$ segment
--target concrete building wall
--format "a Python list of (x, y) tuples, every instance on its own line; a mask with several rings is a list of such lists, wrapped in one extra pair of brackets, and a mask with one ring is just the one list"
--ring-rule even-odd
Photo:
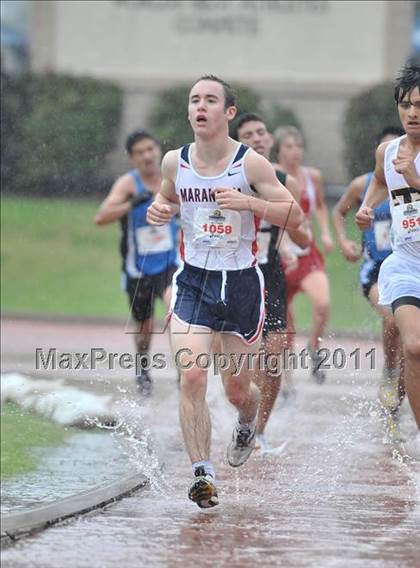
[[(162, 88), (194, 79), (204, 73), (215, 73), (233, 82), (241, 82), (259, 91), (263, 96), (293, 109), (303, 125), (308, 142), (308, 162), (323, 169), (328, 183), (343, 183), (346, 177), (342, 160), (342, 129), (343, 115), (350, 96), (368, 86), (392, 77), (409, 52), (410, 32), (414, 16), (414, 3), (409, 1), (326, 1), (276, 1), (129, 1), (61, 1), (33, 2), (33, 16), (31, 48), (33, 69), (38, 72), (52, 71), (110, 79), (120, 82), (125, 91), (125, 106), (121, 137), (134, 127), (147, 123), (147, 116), (156, 93)], [(115, 168), (119, 164), (118, 152), (113, 161)]]

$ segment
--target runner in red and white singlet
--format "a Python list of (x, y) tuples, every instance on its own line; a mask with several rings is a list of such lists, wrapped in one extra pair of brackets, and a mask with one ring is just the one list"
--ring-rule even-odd
[[(296, 257), (295, 266), (285, 267), (288, 293), (288, 310), (289, 348), (293, 347), (294, 330), (292, 305), (294, 296), (299, 292), (305, 293), (311, 301), (313, 306), (313, 318), (308, 345), (312, 363), (312, 375), (317, 382), (322, 383), (325, 379), (325, 373), (320, 367), (319, 347), (328, 322), (330, 306), (329, 284), (323, 257), (314, 238), (309, 247), (302, 249), (295, 245), (291, 245), (291, 251)], [(321, 173), (316, 168), (308, 168), (303, 166), (304, 144), (302, 135), (296, 127), (279, 127), (275, 133), (278, 162), (282, 170), (296, 178), (299, 184), (301, 192), (301, 206), (311, 227), (313, 218), (316, 214), (321, 230), (321, 240), (327, 254), (332, 250), (333, 244), (329, 228), (328, 213), (323, 194)], [(290, 373), (286, 379), (289, 384), (286, 388), (291, 389)]]

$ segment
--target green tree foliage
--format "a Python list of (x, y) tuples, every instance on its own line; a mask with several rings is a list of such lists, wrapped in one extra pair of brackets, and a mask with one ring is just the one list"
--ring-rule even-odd
[[(192, 140), (192, 131), (187, 118), (187, 109), (188, 97), (191, 85), (187, 84), (166, 90), (158, 96), (149, 118), (151, 128), (163, 145), (164, 151), (182, 146)], [(278, 126), (288, 124), (300, 126), (292, 111), (279, 105), (272, 105), (267, 108), (262, 104), (261, 97), (253, 90), (243, 85), (233, 85), (238, 99), (238, 115), (247, 112), (256, 112), (266, 118), (269, 129), (274, 129)]]
[(186, 85), (182, 85), (165, 91), (158, 96), (149, 118), (151, 129), (156, 136), (161, 141), (164, 151), (184, 145), (191, 139), (191, 129), (187, 117), (187, 104), (190, 87)]
[(17, 169), (21, 160), (23, 135), (22, 130), (22, 116), (28, 106), (28, 94), (27, 84), (23, 78), (10, 78), (2, 74), (1, 77), (1, 183), (2, 189), (13, 187)]
[(371, 170), (374, 166), (374, 153), (378, 136), (384, 127), (391, 126), (401, 126), (396, 105), (393, 98), (394, 91), (392, 82), (387, 82), (375, 86), (362, 92), (351, 99), (345, 115), (343, 132), (345, 148), (344, 157), (348, 172), (351, 178)]
[(7, 159), (2, 176), (5, 189), (10, 192), (32, 195), (86, 195), (96, 192), (104, 182), (104, 163), (107, 153), (113, 148), (120, 119), (122, 96), (120, 89), (112, 84), (87, 78), (77, 78), (55, 75), (41, 76), (28, 76), (17, 79), (5, 78), (2, 88), (2, 100), (3, 112), (13, 126), (2, 127), (2, 144), (13, 149), (5, 155)]
[(245, 86), (241, 85), (234, 85), (234, 89), (237, 97), (237, 103), (238, 115), (249, 112), (261, 112), (261, 97), (253, 90)]
[(289, 108), (274, 104), (269, 108), (267, 112), (263, 113), (269, 131), (273, 133), (277, 127), (284, 126), (296, 126), (302, 133), (303, 131), (302, 126), (293, 111)]

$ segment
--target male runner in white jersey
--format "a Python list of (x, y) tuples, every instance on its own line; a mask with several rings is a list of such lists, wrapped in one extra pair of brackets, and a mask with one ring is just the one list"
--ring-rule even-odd
[(376, 154), (376, 165), (373, 177), (364, 200), (356, 216), (357, 225), (363, 230), (370, 226), (374, 218), (373, 208), (389, 196), (391, 206), (392, 224), (392, 253), (381, 265), (378, 282), (379, 292), (379, 304), (391, 307), (401, 336), (405, 362), (405, 379), (407, 395), (418, 427), (415, 452), (420, 451), (420, 59), (408, 61), (402, 70), (395, 87), (395, 97), (401, 122), (407, 135), (379, 145)]
[[(163, 181), (160, 191), (148, 212), (148, 222), (159, 225), (169, 222), (179, 203), (182, 231), (181, 254), (185, 262), (184, 267), (175, 274), (170, 327), (174, 353), (181, 367), (180, 418), (185, 445), (192, 463), (195, 478), (189, 490), (189, 498), (205, 509), (218, 504), (213, 466), (210, 462), (211, 422), (206, 400), (207, 370), (200, 366), (197, 356), (211, 352), (214, 334), (220, 331), (222, 352), (229, 356), (230, 366), (221, 373), (228, 400), (238, 409), (238, 419), (227, 454), (228, 461), (233, 468), (242, 465), (252, 452), (255, 442), (255, 430), (259, 399), (259, 390), (251, 381), (253, 373), (248, 356), (257, 353), (264, 321), (263, 277), (256, 265), (256, 235), (258, 220), (264, 218), (272, 224), (297, 228), (303, 220), (302, 211), (288, 191), (276, 178), (273, 167), (265, 158), (229, 137), (228, 124), (236, 115), (235, 97), (230, 85), (212, 75), (202, 77), (193, 86), (189, 94), (188, 117), (194, 133), (195, 142), (165, 155), (162, 166)], [(235, 366), (240, 357), (243, 364)]]
[[(286, 281), (280, 258), (283, 253), (281, 246), (284, 234), (279, 228), (264, 221), (260, 224), (257, 236), (258, 250), (257, 258), (259, 267), (263, 273), (265, 282), (265, 293), (266, 317), (263, 330), (263, 347), (267, 362), (281, 355), (286, 344), (287, 320), (287, 304)], [(276, 365), (268, 364), (259, 370), (254, 379), (260, 390), (261, 398), (257, 423), (257, 434), (256, 449), (263, 454), (272, 451), (265, 437), (264, 432), (280, 388), (281, 378), (281, 369)], [(265, 122), (257, 113), (246, 113), (239, 116), (235, 124), (234, 138), (249, 146), (259, 154), (269, 159), (272, 146), (274, 142), (273, 137), (268, 131)], [(300, 194), (297, 180), (276, 168), (276, 175), (279, 180), (290, 192), (296, 200), (300, 201)], [(309, 230), (300, 229), (287, 232), (302, 249), (310, 244), (311, 236)]]

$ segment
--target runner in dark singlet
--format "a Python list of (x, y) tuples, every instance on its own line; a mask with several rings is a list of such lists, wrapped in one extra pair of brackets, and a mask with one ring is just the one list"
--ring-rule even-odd
[[(266, 316), (263, 333), (263, 346), (266, 356), (266, 361), (280, 360), (286, 341), (285, 334), (287, 330), (287, 305), (286, 280), (280, 258), (279, 249), (282, 243), (283, 230), (265, 221), (261, 221), (257, 235), (257, 241), (258, 245), (257, 258), (259, 266), (264, 276), (265, 284), (265, 294)], [(261, 396), (257, 427), (256, 450), (260, 450), (262, 454), (268, 453), (271, 449), (265, 437), (264, 432), (280, 388), (281, 380), (281, 368), (260, 368), (254, 380), (260, 388)], [(255, 113), (247, 113), (239, 116), (235, 124), (234, 137), (240, 141), (249, 145), (258, 153), (269, 159), (273, 141), (272, 135), (268, 131), (263, 119)], [(279, 180), (291, 193), (295, 199), (299, 200), (299, 191), (297, 183), (292, 176), (287, 175), (279, 169), (275, 168), (276, 175)], [(310, 238), (306, 232), (302, 235), (292, 230), (291, 235), (297, 238), (302, 246), (308, 244)]]

